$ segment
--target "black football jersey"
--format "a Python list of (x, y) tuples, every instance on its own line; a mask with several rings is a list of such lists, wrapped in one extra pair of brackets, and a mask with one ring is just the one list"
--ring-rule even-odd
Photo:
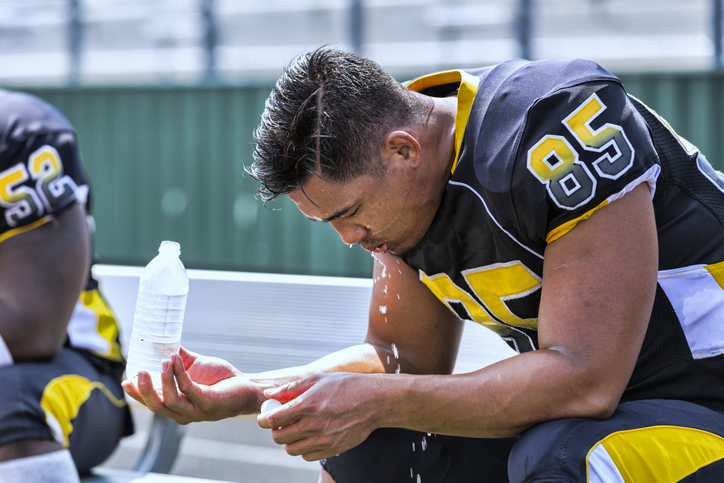
[(545, 246), (603, 207), (645, 182), (653, 196), (660, 247), (659, 280), (652, 316), (639, 360), (622, 400), (665, 398), (685, 399), (724, 411), (724, 383), (720, 375), (724, 365), (724, 189), (722, 179), (696, 148), (677, 136), (663, 120), (634, 97), (628, 96), (617, 78), (594, 63), (582, 61), (511, 61), (484, 69), (442, 72), (411, 81), (407, 87), (431, 96), (457, 96), (456, 159), (437, 215), (421, 243), (403, 257), (433, 293), (461, 318), (473, 320), (496, 332), (517, 352), (537, 350), (537, 321)]
[[(81, 203), (89, 210), (89, 187), (73, 127), (59, 111), (39, 98), (24, 93), (0, 90), (0, 243), (11, 237), (40, 226), (51, 221), (55, 215), (75, 203)], [(123, 360), (118, 339), (118, 326), (114, 316), (98, 291), (96, 282), (90, 275), (86, 288), (81, 295), (68, 326), (68, 342), (71, 346), (88, 350), (102, 357), (119, 362)]]
[(64, 116), (45, 102), (23, 93), (0, 91), (0, 200), (0, 206), (3, 215), (0, 219), (0, 237), (9, 237), (19, 230), (42, 223), (47, 217), (60, 211), (75, 201), (86, 202), (88, 190), (86, 177), (76, 144), (74, 130)]

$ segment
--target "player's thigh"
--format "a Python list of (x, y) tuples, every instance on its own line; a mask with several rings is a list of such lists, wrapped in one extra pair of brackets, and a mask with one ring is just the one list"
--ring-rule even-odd
[(131, 420), (120, 383), (120, 368), (113, 368), (104, 361), (65, 347), (55, 358), (46, 361), (24, 362), (0, 368), (0, 386), (8, 389), (0, 392), (0, 445), (25, 439), (54, 440), (69, 448), (80, 471), (84, 471), (99, 463), (109, 455), (121, 437), (132, 430)]
[(512, 450), (509, 462), (510, 482), (593, 482), (648, 481), (671, 482), (724, 481), (724, 415), (692, 403), (669, 400), (646, 400), (623, 403), (609, 420), (604, 421), (580, 418), (552, 421), (536, 426), (523, 434)]
[(507, 466), (508, 454), (516, 439), (484, 439), (464, 438), (422, 433), (403, 429), (385, 428), (375, 431), (360, 445), (336, 457), (321, 461), (323, 467), (336, 483), (395, 483), (403, 481), (419, 482), (452, 483), (462, 483), (484, 481), (494, 483), (507, 481)]

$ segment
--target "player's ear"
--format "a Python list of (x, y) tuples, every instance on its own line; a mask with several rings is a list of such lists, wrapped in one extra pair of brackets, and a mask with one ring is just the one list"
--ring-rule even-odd
[(391, 131), (385, 138), (383, 148), (383, 158), (391, 162), (402, 163), (411, 167), (417, 167), (420, 162), (420, 145), (416, 138), (406, 131)]

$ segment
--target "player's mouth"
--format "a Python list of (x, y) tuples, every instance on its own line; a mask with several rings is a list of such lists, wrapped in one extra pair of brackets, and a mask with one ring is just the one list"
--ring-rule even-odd
[(376, 253), (383, 254), (389, 251), (389, 247), (387, 243), (378, 244), (375, 242), (369, 243), (359, 242), (360, 246), (367, 251), (371, 253)]
[(374, 250), (370, 250), (374, 253), (382, 254), (386, 253), (389, 249), (388, 245), (387, 243), (383, 243), (375, 248)]

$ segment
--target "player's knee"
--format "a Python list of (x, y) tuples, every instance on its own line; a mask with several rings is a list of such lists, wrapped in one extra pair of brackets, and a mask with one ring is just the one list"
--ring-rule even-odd
[(50, 481), (57, 483), (79, 483), (79, 476), (69, 451), (64, 449), (37, 455), (17, 458), (6, 461), (0, 462), (0, 481), (31, 483), (44, 483)]
[(40, 455), (64, 449), (62, 445), (56, 441), (43, 439), (20, 439), (0, 446), (0, 462), (16, 459)]
[(513, 447), (509, 457), (508, 466), (509, 479), (511, 483), (520, 482), (577, 481), (575, 475), (568, 472), (567, 465), (571, 463), (570, 458), (566, 451), (568, 438), (575, 431), (574, 427), (581, 419), (567, 419), (550, 421), (531, 428), (521, 436)]

